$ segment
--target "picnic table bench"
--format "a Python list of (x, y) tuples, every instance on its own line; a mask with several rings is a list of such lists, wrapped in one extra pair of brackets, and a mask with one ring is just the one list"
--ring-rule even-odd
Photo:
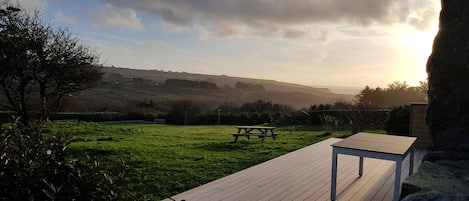
[(276, 133), (274, 133), (274, 130), (276, 127), (255, 126), (236, 126), (237, 130), (237, 133), (232, 134), (233, 136), (234, 138), (235, 136), (234, 142), (236, 142), (239, 136), (246, 136), (249, 140), (250, 138), (250, 136), (257, 136), (262, 139), (262, 141), (263, 143), (266, 137), (271, 137), (275, 140), (276, 140), (276, 136), (280, 134)]

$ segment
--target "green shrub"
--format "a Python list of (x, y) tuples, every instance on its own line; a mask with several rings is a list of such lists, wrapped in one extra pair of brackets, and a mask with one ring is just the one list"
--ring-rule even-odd
[(96, 159), (88, 156), (78, 159), (67, 155), (66, 148), (70, 141), (70, 139), (64, 135), (51, 135), (42, 133), (34, 132), (17, 124), (13, 124), (0, 128), (0, 139), (2, 140), (0, 146), (0, 200), (132, 200), (131, 194), (121, 187), (125, 181), (125, 162), (115, 166), (109, 170), (105, 170)]
[(384, 129), (390, 134), (398, 135), (407, 136), (409, 135), (409, 131), (410, 111), (410, 106), (408, 105), (402, 105), (392, 109), (388, 114), (387, 119), (386, 118)]

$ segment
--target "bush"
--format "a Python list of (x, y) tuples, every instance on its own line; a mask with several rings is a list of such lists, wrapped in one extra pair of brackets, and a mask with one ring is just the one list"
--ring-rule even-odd
[(410, 135), (409, 134), (410, 110), (410, 106), (408, 105), (402, 105), (392, 109), (388, 114), (387, 118), (385, 122), (384, 129), (390, 134), (406, 136)]
[(111, 170), (106, 170), (94, 159), (88, 156), (77, 159), (67, 155), (66, 146), (70, 143), (70, 139), (64, 135), (50, 135), (32, 131), (18, 124), (11, 124), (10, 126), (0, 128), (0, 139), (2, 139), (0, 146), (0, 200), (133, 200), (130, 193), (126, 192), (121, 186), (125, 182), (125, 163), (116, 166)]

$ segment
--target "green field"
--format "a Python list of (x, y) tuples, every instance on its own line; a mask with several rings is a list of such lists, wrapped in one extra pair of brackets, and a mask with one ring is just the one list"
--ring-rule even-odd
[(237, 131), (233, 126), (182, 126), (147, 124), (107, 124), (85, 123), (54, 123), (49, 126), (52, 132), (62, 132), (70, 135), (74, 138), (68, 149), (75, 155), (85, 155), (96, 156), (101, 163), (105, 165), (113, 164), (111, 161), (124, 160), (128, 166), (129, 180), (125, 187), (143, 195), (140, 195), (153, 200), (163, 199), (224, 176), (228, 175), (246, 168), (331, 137), (342, 137), (350, 131), (338, 131), (331, 134), (324, 134), (321, 127), (278, 127), (276, 131), (280, 136), (275, 140), (267, 138), (263, 144), (260, 139), (256, 138), (247, 139), (243, 137), (234, 142), (230, 134)]

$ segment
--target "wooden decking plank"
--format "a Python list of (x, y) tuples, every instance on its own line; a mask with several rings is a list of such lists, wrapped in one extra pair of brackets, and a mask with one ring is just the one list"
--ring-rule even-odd
[(266, 179), (270, 180), (263, 188), (256, 192), (252, 191), (243, 193), (241, 199), (258, 200), (267, 200), (271, 197), (275, 198), (277, 196), (288, 192), (288, 190), (284, 188), (290, 186), (291, 182), (299, 181), (304, 180), (304, 175), (310, 175), (314, 176), (308, 170), (312, 163), (317, 162), (316, 165), (324, 165), (323, 169), (327, 168), (327, 164), (322, 159), (328, 154), (327, 148), (329, 147), (329, 143), (327, 143), (322, 145), (323, 148), (318, 148), (319, 144), (315, 149), (304, 149), (300, 152), (296, 153), (302, 160), (294, 159), (290, 165), (289, 163), (290, 168), (284, 170), (278, 174), (275, 174)]
[[(267, 196), (259, 198), (259, 201), (275, 200), (279, 200), (283, 196), (291, 194), (300, 189), (299, 187), (303, 185), (302, 181), (315, 181), (319, 175), (317, 171), (315, 174), (311, 174), (311, 171), (316, 171), (310, 169), (308, 165), (303, 165), (287, 171), (282, 175), (274, 179), (275, 184), (270, 186), (266, 192)], [(327, 169), (330, 164), (323, 160), (321, 161), (315, 161), (317, 162), (316, 166), (316, 170), (322, 170)], [(308, 163), (314, 163), (313, 159), (308, 160), (304, 160)], [(330, 154), (328, 153), (324, 153), (320, 155), (326, 154)]]
[[(331, 154), (328, 150), (324, 152), (321, 155), (317, 155), (313, 158), (309, 158), (308, 165), (302, 167), (303, 171), (301, 172), (292, 172), (291, 179), (293, 183), (289, 182), (284, 184), (284, 189), (280, 189), (286, 192), (282, 193), (275, 196), (274, 199), (269, 200), (282, 200), (284, 196), (301, 194), (305, 190), (305, 186), (306, 186), (310, 183), (317, 183), (322, 180), (321, 176), (325, 174), (329, 168), (331, 162), (327, 160), (323, 160), (323, 158), (327, 158)], [(324, 149), (329, 150), (329, 146)], [(316, 164), (313, 168), (311, 164)], [(306, 189), (309, 190), (311, 189)]]
[[(256, 180), (257, 183), (261, 181), (269, 178), (268, 174), (269, 175), (273, 173), (272, 171), (266, 171), (265, 168), (269, 166), (272, 161), (267, 161), (267, 162), (257, 165), (245, 170), (235, 173), (237, 175), (235, 176), (230, 175), (222, 179), (226, 182), (229, 182), (234, 185), (229, 185), (224, 184), (223, 188), (218, 187), (221, 191), (226, 189), (231, 190), (227, 193), (223, 193), (223, 195), (228, 197), (232, 194), (237, 194), (238, 191), (243, 192), (247, 189), (252, 188), (249, 183), (247, 185), (246, 182), (254, 179), (252, 178), (261, 178), (261, 180)], [(295, 158), (287, 157), (282, 157), (282, 156), (275, 159), (278, 164), (289, 164), (296, 159)], [(214, 185), (217, 186), (219, 182), (215, 182)], [(212, 196), (214, 194), (209, 194)]]
[[(331, 160), (326, 159), (331, 157), (330, 147), (327, 147), (329, 153), (326, 153), (319, 167), (317, 164), (317, 161), (313, 160), (311, 161), (309, 166), (305, 167), (306, 171), (304, 174), (296, 174), (294, 178), (297, 180), (291, 187), (289, 187), (287, 191), (276, 196), (272, 200), (293, 200), (300, 199), (305, 194), (309, 192), (314, 192), (320, 189), (325, 184), (330, 183), (330, 172)], [(355, 162), (346, 160), (343, 160), (351, 165)], [(349, 168), (345, 169), (352, 171)], [(312, 164), (316, 164), (313, 167)], [(304, 175), (310, 175), (305, 177)], [(358, 160), (356, 162), (358, 165)], [(356, 171), (358, 174), (358, 169)], [(280, 190), (285, 190), (284, 188)]]
[[(339, 191), (350, 182), (355, 178), (358, 177), (358, 162), (359, 164), (358, 158), (353, 157), (344, 155), (339, 156), (340, 163), (340, 167), (337, 181), (337, 186)], [(329, 164), (326, 170), (327, 171), (321, 174), (322, 180), (322, 185), (317, 185), (317, 183), (313, 181), (309, 183), (315, 187), (310, 189), (305, 189), (304, 193), (296, 198), (291, 199), (298, 200), (311, 200), (312, 198), (317, 199), (322, 196), (326, 194), (330, 196), (329, 189), (330, 191), (331, 169), (331, 165), (332, 161), (330, 156)]]
[[(379, 171), (385, 163), (384, 161), (374, 159), (364, 158), (364, 173), (362, 177), (358, 179), (358, 157), (354, 156), (348, 156), (351, 157), (356, 158), (356, 162), (354, 165), (354, 170), (353, 174), (350, 174), (346, 179), (342, 179), (342, 184), (337, 185), (337, 200), (350, 200), (351, 198), (362, 185), (375, 177), (373, 176), (381, 171)], [(328, 186), (324, 186), (324, 190), (323, 190), (321, 195), (314, 199), (321, 200), (330, 200), (330, 182)], [(345, 173), (338, 172), (338, 176)], [(340, 182), (340, 177), (338, 177), (338, 182)]]
[[(374, 186), (372, 186), (371, 192), (375, 192), (372, 194), (368, 194), (366, 199), (369, 200), (392, 200), (393, 198), (394, 183), (395, 177), (395, 164), (391, 162), (390, 166), (387, 171), (384, 171), (381, 177), (378, 181)], [(405, 170), (408, 169), (408, 162), (407, 165), (403, 165), (402, 174), (403, 175), (409, 174), (407, 173), (409, 172)], [(403, 179), (401, 176), (401, 181), (403, 181)]]
[[(330, 161), (323, 160), (318, 166), (318, 164), (313, 168), (310, 166), (304, 167), (305, 171), (303, 173), (292, 176), (293, 180), (294, 178), (293, 184), (285, 189), (280, 189), (285, 191), (285, 193), (280, 194), (268, 200), (292, 200), (302, 194), (306, 191), (310, 190), (314, 190), (314, 184), (319, 184), (324, 182), (323, 175), (327, 174), (327, 170), (328, 170), (330, 165)], [(315, 163), (312, 160), (311, 163)]]
[[(339, 196), (343, 194), (343, 190), (352, 183), (358, 178), (358, 170), (359, 158), (355, 156), (339, 155), (338, 158), (338, 164), (337, 187), (337, 192)], [(327, 174), (328, 180), (327, 185), (324, 185), (319, 192), (311, 197), (315, 200), (330, 200), (330, 190), (331, 186), (330, 181), (331, 173), (331, 169), (329, 166), (329, 173)], [(354, 161), (351, 163), (343, 164), (347, 161)]]
[[(308, 165), (308, 163), (298, 159), (295, 157), (288, 157), (285, 155), (252, 167), (229, 176), (230, 178), (227, 179), (223, 178), (223, 185), (215, 184), (217, 191), (214, 192), (209, 190), (211, 188), (205, 188), (210, 191), (203, 191), (190, 195), (195, 200), (205, 200), (209, 199), (212, 200), (215, 198), (218, 200), (231, 200), (236, 197), (242, 198), (243, 196), (263, 192), (260, 188), (269, 184), (274, 176), (270, 175), (280, 175), (282, 167), (286, 164), (292, 164), (293, 168), (298, 162), (306, 163), (302, 166)], [(314, 148), (301, 149), (293, 152), (292, 153), (302, 158), (306, 158), (311, 154), (310, 151), (321, 150), (315, 147), (330, 147), (330, 142), (326, 141), (321, 141), (323, 142), (316, 143)], [(330, 139), (333, 141), (338, 141), (336, 140)], [(234, 176), (234, 178), (230, 177)]]
[[(367, 200), (392, 200), (393, 192), (392, 192), (394, 188), (393, 187), (395, 175), (394, 173), (395, 165), (393, 165), (389, 170), (384, 173), (383, 174), (382, 178), (380, 181), (380, 185), (374, 186), (373, 189), (374, 194), (370, 194), (367, 198)], [(416, 173), (417, 172), (421, 162), (426, 152), (427, 151), (421, 150), (416, 150), (414, 158), (414, 171), (412, 172)], [(403, 163), (401, 181), (403, 181), (407, 178), (409, 171), (409, 164), (410, 156), (407, 156)]]
[[(247, 201), (251, 200), (262, 201), (303, 200), (330, 200), (330, 187), (332, 156), (332, 149), (330, 145), (341, 140), (334, 138), (326, 140), (276, 158), (257, 165), (171, 197), (175, 200), (200, 200)], [(390, 161), (366, 158), (364, 162), (364, 175), (358, 180), (358, 157), (339, 154), (337, 186), (338, 200), (392, 200), (392, 193), (394, 181), (394, 163)], [(408, 159), (403, 162), (403, 175), (408, 173)], [(415, 169), (419, 166), (421, 158), (416, 152)], [(165, 201), (172, 201), (168, 197)]]
[[(352, 187), (342, 194), (345, 195), (339, 199), (341, 200), (362, 200), (369, 192), (370, 187), (375, 185), (377, 180), (381, 177), (382, 171), (380, 170), (387, 169), (392, 165), (387, 161), (382, 160), (365, 158), (365, 161), (368, 164), (365, 164), (363, 176), (359, 179), (357, 181)], [(369, 159), (368, 162), (366, 159)]]

